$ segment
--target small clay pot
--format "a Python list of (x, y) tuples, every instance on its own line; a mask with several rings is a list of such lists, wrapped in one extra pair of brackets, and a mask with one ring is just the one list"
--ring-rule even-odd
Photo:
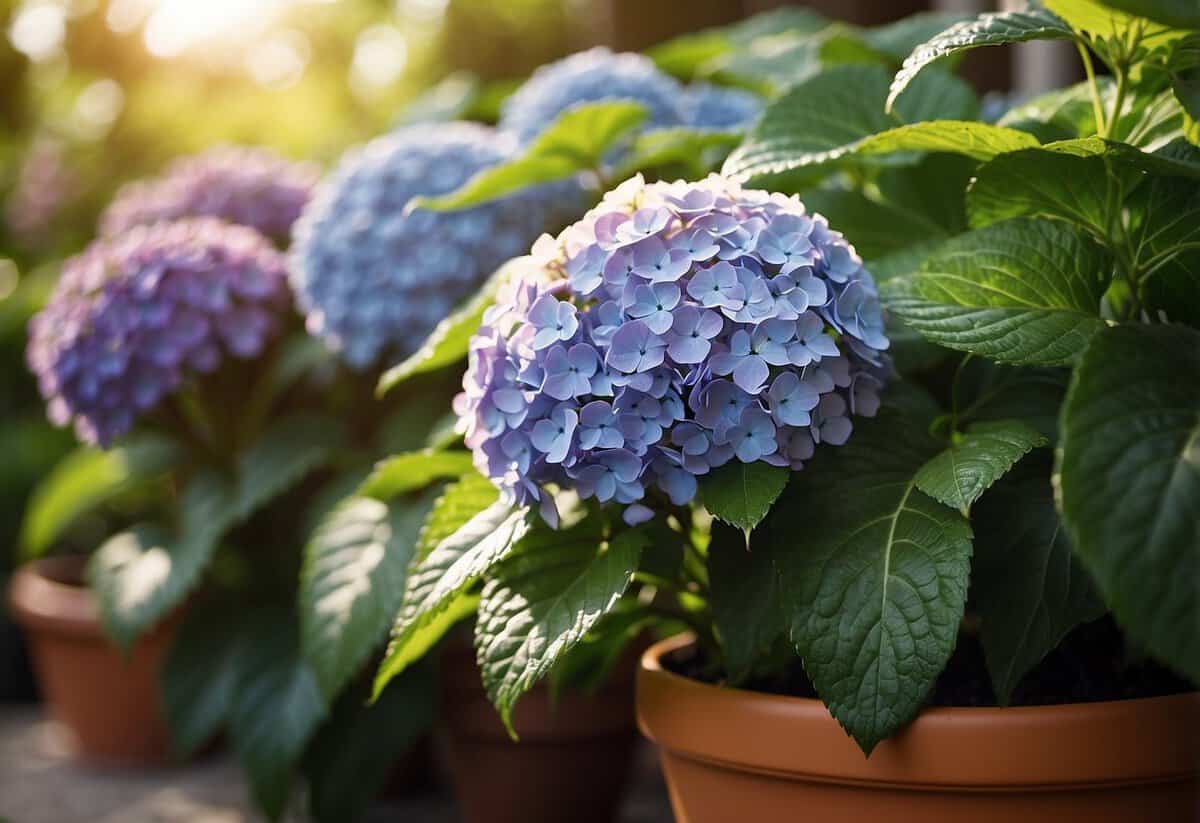
[(94, 596), (83, 583), (84, 557), (57, 557), (38, 560), (17, 570), (10, 583), (9, 597), (14, 617), (26, 631), (41, 692), (52, 717), (63, 726), (77, 758), (97, 765), (146, 765), (170, 760), (169, 736), (161, 708), (157, 676), (178, 619), (170, 619), (141, 638), (126, 657), (103, 633)]
[(594, 694), (562, 693), (555, 702), (544, 683), (537, 686), (518, 701), (513, 718), (520, 742), (512, 742), (487, 698), (470, 643), (455, 638), (448, 643), (442, 658), (442, 711), (449, 763), (463, 821), (470, 823), (609, 823), (615, 818), (631, 766), (637, 736), (634, 719), (634, 679), (637, 657), (614, 671), (604, 686)]
[(638, 719), (643, 733), (659, 745), (677, 823), (726, 823), (733, 820), (844, 823), (879, 820), (931, 823), (1183, 823), (1196, 820), (1200, 740), (1200, 693), (1122, 701), (1022, 708), (937, 708), (924, 711), (904, 730), (880, 744), (867, 759), (819, 701), (722, 688), (666, 672), (660, 660), (691, 641), (685, 636), (658, 643), (644, 654), (638, 677)]

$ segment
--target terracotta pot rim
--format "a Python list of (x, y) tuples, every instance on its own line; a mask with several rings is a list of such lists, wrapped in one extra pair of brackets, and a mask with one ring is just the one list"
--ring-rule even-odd
[(88, 560), (79, 556), (41, 558), (24, 564), (15, 571), (9, 584), (9, 602), (16, 620), (29, 629), (56, 633), (100, 637), (104, 635), (94, 594), (84, 585), (74, 585), (62, 582), (58, 578), (65, 572), (79, 572)]
[(691, 635), (680, 635), (655, 644), (643, 654), (638, 677), (638, 722), (643, 734), (675, 755), (736, 770), (822, 782), (978, 790), (1012, 787), (1032, 790), (1101, 784), (1114, 785), (1177, 780), (1200, 772), (1200, 739), (1178, 730), (1200, 727), (1200, 692), (1116, 701), (1010, 708), (984, 707), (942, 707), (927, 709), (897, 735), (880, 743), (868, 759), (818, 700), (769, 694), (706, 684), (665, 670), (660, 658), (694, 642)]

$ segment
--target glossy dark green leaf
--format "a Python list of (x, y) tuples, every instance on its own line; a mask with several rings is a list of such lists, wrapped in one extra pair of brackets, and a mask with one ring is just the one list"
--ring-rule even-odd
[(358, 495), (384, 501), (424, 488), (436, 480), (457, 477), (472, 470), (471, 453), (464, 451), (426, 449), (421, 451), (396, 455), (379, 462), (358, 490)]
[(733, 686), (743, 681), (788, 629), (787, 613), (781, 600), (780, 584), (772, 552), (775, 537), (768, 524), (753, 535), (749, 546), (743, 533), (736, 528), (718, 522), (714, 523), (707, 557), (710, 583), (709, 595), (714, 624), (724, 656), (725, 669)]
[(1047, 441), (1037, 430), (1020, 420), (1013, 419), (983, 423), (977, 423), (955, 438), (954, 442), (920, 468), (915, 477), (919, 489), (937, 500), (966, 514), (980, 497), (1025, 455), (1037, 447), (1046, 445)]
[(775, 467), (760, 461), (745, 463), (735, 460), (702, 477), (700, 481), (700, 493), (705, 507), (714, 517), (748, 532), (757, 526), (766, 515), (787, 484), (791, 473), (786, 467)]
[(1200, 680), (1200, 575), (1200, 399), (1200, 331), (1177, 325), (1108, 327), (1096, 336), (1076, 371), (1064, 408), (1058, 474), (1060, 505), (1076, 551), (1092, 573), (1116, 617), (1132, 637), (1164, 661), (1195, 680)]

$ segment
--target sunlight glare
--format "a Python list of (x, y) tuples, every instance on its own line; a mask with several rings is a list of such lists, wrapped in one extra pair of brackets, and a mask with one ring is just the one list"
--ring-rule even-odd
[(289, 4), (290, 0), (158, 0), (145, 27), (146, 48), (153, 54), (160, 57), (174, 57), (206, 41), (221, 47), (233, 41), (243, 42), (259, 34)]

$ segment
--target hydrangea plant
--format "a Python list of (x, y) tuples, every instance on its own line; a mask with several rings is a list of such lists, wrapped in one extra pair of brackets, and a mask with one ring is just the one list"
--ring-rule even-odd
[(319, 177), (319, 168), (313, 164), (292, 162), (267, 149), (239, 146), (224, 146), (175, 161), (160, 178), (125, 185), (101, 215), (100, 228), (102, 234), (113, 237), (139, 225), (191, 217), (209, 216), (253, 228), (278, 241), (287, 241), (293, 225), (309, 200)]
[(321, 189), (298, 226), (292, 253), (292, 283), (312, 334), (320, 336), (350, 364), (360, 370), (377, 364), (384, 355), (402, 359), (413, 353), (440, 320), (482, 283), (501, 263), (522, 253), (538, 234), (582, 208), (582, 194), (569, 184), (528, 190), (517, 196), (458, 213), (442, 214), (408, 206), (414, 197), (442, 194), (459, 187), (473, 175), (511, 157), (517, 146), (510, 138), (482, 125), (462, 122), (440, 125), (435, 131), (419, 125), (398, 130), (348, 154)]
[[(1197, 678), (1200, 352), (1194, 221), (1197, 156), (1194, 60), (1197, 20), (1165, 3), (1054, 0), (958, 23), (942, 35), (931, 17), (881, 31), (799, 34), (785, 58), (733, 47), (725, 66), (753, 66), (781, 90), (725, 162), (719, 182), (678, 186), (632, 183), (517, 267), (495, 306), (460, 316), (459, 325), (441, 336), (441, 355), (477, 327), (457, 408), (478, 470), (449, 487), (432, 511), (377, 683), (384, 684), (427, 652), (448, 625), (472, 614), (483, 682), (506, 721), (521, 694), (547, 676), (555, 684), (585, 650), (610, 661), (621, 641), (655, 620), (676, 620), (697, 634), (697, 661), (704, 678), (818, 696), (867, 754), (931, 702), (953, 702), (965, 671), (972, 703), (1071, 701), (1186, 690)], [(1079, 45), (1089, 81), (1012, 108), (995, 124), (981, 121), (977, 96), (960, 80), (934, 63), (971, 47), (1032, 39), (1065, 39)], [(460, 208), (550, 178), (551, 146), (582, 143), (583, 116), (563, 115), (517, 163), (430, 206)], [(792, 193), (854, 242), (891, 312), (883, 327), (871, 277), (821, 220), (782, 193), (765, 198), (738, 183)], [(873, 419), (856, 419), (843, 446), (845, 410), (875, 410), (886, 347), (899, 376), (888, 381)], [(797, 59), (829, 50), (857, 59), (797, 68)], [(823, 392), (810, 384), (829, 362), (849, 366)], [(592, 124), (625, 118), (620, 108), (591, 108)], [(1076, 649), (1101, 647), (1081, 676)], [(590, 166), (612, 142), (587, 141)], [(1105, 63), (1111, 79), (1095, 77), (1093, 59)]]

